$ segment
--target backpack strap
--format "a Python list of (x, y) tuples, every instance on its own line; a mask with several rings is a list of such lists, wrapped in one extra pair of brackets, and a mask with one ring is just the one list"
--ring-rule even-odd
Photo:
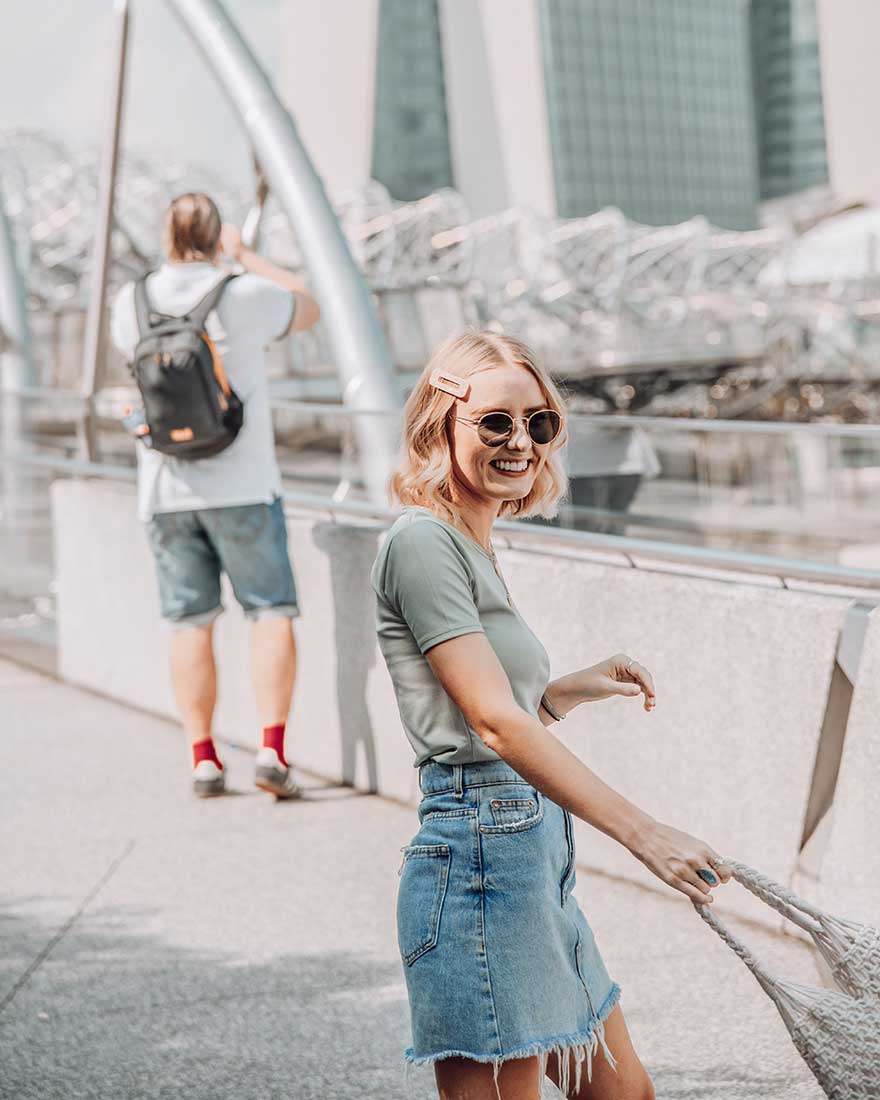
[(147, 272), (135, 283), (134, 294), (134, 300), (139, 338), (143, 338), (155, 325), (154, 317), (146, 290), (146, 280), (151, 272)]
[(216, 307), (226, 287), (238, 275), (234, 274), (226, 274), (186, 315), (186, 319), (198, 329), (204, 332), (207, 317)]

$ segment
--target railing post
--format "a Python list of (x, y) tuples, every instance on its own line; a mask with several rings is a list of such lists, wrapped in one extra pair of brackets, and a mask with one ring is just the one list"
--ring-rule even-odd
[[(25, 285), (17, 258), (12, 227), (5, 213), (2, 194), (0, 194), (0, 449), (13, 454), (21, 452), (25, 436), (25, 399), (21, 392), (36, 385)], [(8, 464), (4, 464), (2, 482), (3, 495), (2, 510), (14, 517), (28, 504), (27, 475)]]
[(102, 384), (106, 359), (106, 317), (107, 279), (110, 264), (120, 137), (123, 111), (129, 23), (129, 0), (114, 0), (114, 60), (113, 83), (100, 173), (97, 223), (92, 258), (91, 281), (85, 335), (81, 387), (85, 400), (83, 417), (79, 430), (79, 450), (81, 456), (93, 461), (98, 458), (98, 444), (93, 403), (94, 396)]
[(0, 340), (0, 361), (2, 368), (0, 375), (0, 386), (5, 394), (36, 386), (36, 378), (32, 355), (32, 345), (28, 314), (25, 282), (17, 258), (13, 231), (3, 206), (3, 197), (0, 193)]

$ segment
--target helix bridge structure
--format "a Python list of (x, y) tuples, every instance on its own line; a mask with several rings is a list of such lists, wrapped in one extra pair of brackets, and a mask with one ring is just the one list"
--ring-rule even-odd
[[(730, 418), (872, 422), (880, 412), (880, 355), (874, 323), (877, 280), (870, 276), (805, 285), (788, 279), (787, 259), (798, 237), (791, 224), (779, 223), (746, 233), (727, 230), (698, 217), (673, 226), (642, 226), (612, 207), (579, 219), (550, 219), (518, 207), (473, 219), (461, 194), (446, 188), (413, 202), (396, 203), (381, 184), (371, 179), (359, 188), (329, 197), (348, 245), (372, 297), (396, 369), (405, 383), (424, 365), (432, 347), (451, 332), (475, 324), (519, 335), (534, 347), (582, 412)], [(63, 391), (77, 389), (99, 187), (99, 158), (94, 150), (73, 150), (47, 134), (18, 129), (0, 136), (0, 192), (26, 288), (39, 386)], [(172, 197), (185, 190), (205, 190), (215, 197), (225, 219), (238, 222), (269, 256), (309, 277), (300, 243), (281, 204), (259, 176), (250, 195), (194, 165), (128, 154), (120, 159), (108, 280), (109, 292), (161, 262), (161, 215)], [(299, 399), (338, 400), (339, 390), (331, 347), (320, 326), (281, 351), (276, 372)], [(124, 364), (112, 361), (105, 383), (110, 390), (128, 384)]]

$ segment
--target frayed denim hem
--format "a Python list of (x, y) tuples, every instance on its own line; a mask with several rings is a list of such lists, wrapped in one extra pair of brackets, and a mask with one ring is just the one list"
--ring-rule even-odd
[[(461, 1058), (484, 1064), (493, 1064), (496, 1088), (501, 1066), (508, 1061), (538, 1056), (541, 1061), (541, 1079), (546, 1073), (547, 1063), (551, 1055), (558, 1055), (560, 1077), (559, 1088), (565, 1097), (572, 1091), (576, 1095), (580, 1090), (584, 1065), (586, 1065), (587, 1081), (592, 1081), (592, 1062), (600, 1047), (609, 1065), (616, 1070), (616, 1060), (605, 1042), (604, 1023), (619, 1001), (621, 988), (615, 983), (587, 1031), (571, 1035), (558, 1036), (538, 1041), (498, 1055), (449, 1050), (430, 1055), (416, 1055), (411, 1047), (405, 1053), (408, 1071), (416, 1066), (429, 1065), (451, 1058)], [(571, 1059), (564, 1054), (574, 1055), (574, 1080), (571, 1073)]]

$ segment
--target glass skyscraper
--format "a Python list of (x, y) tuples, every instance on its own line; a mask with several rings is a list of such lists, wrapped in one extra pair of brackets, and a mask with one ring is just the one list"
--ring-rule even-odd
[(826, 181), (828, 177), (815, 0), (752, 0), (753, 64), (762, 198), (769, 199), (793, 193)]
[[(700, 213), (725, 228), (748, 229), (758, 225), (760, 201), (796, 192), (827, 180), (827, 171), (815, 0), (527, 0), (536, 6), (556, 207), (562, 217), (586, 215), (607, 205), (619, 206), (630, 218), (652, 224), (670, 224)], [(439, 4), (444, 0), (379, 0), (379, 14), (372, 172), (398, 200), (416, 199), (442, 186), (454, 186)]]
[(752, 88), (749, 0), (541, 0), (541, 30), (558, 210), (562, 216), (577, 216), (613, 203), (635, 220), (656, 224), (672, 223), (699, 212), (726, 226), (745, 229), (755, 224), (759, 189)]
[(444, 71), (437, 0), (380, 0), (379, 13), (372, 175), (386, 186), (395, 199), (413, 200), (453, 183), (444, 80)]
[(563, 217), (585, 214), (609, 204), (620, 206), (628, 216), (649, 223), (672, 223), (700, 213), (723, 226), (745, 230), (758, 224), (758, 201), (799, 190), (827, 179), (815, 7), (813, 0), (541, 0), (541, 30), (558, 211)]

